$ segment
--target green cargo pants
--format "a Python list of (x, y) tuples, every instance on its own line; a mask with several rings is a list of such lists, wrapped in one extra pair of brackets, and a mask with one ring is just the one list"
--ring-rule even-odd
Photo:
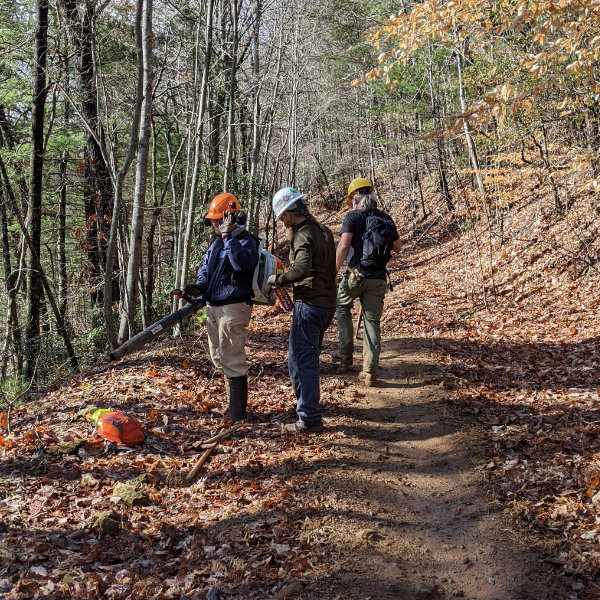
[(385, 294), (387, 290), (387, 282), (383, 279), (371, 279), (363, 278), (359, 283), (350, 277), (350, 284), (347, 272), (338, 285), (336, 310), (339, 334), (338, 350), (343, 363), (351, 363), (354, 349), (354, 335), (351, 311), (354, 300), (359, 297), (362, 306), (364, 327), (363, 350), (363, 371), (373, 373), (377, 372), (381, 347), (380, 319), (382, 314)]

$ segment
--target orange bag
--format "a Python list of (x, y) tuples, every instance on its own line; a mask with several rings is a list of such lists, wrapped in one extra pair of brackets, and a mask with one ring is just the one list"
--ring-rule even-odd
[(144, 441), (145, 437), (140, 422), (135, 418), (119, 410), (114, 410), (100, 415), (96, 422), (98, 426), (98, 433), (108, 440), (114, 442), (118, 445), (132, 446)]

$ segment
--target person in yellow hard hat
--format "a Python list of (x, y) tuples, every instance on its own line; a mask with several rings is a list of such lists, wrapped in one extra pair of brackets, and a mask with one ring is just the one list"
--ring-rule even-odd
[(237, 198), (229, 193), (221, 193), (214, 197), (205, 218), (205, 224), (212, 226), (217, 237), (209, 248), (197, 275), (196, 283), (186, 285), (183, 290), (184, 295), (192, 297), (203, 296), (206, 301), (207, 329), (210, 355), (215, 367), (224, 372), (229, 405), (229, 417), (234, 421), (245, 419), (247, 409), (247, 370), (245, 349), (252, 306), (252, 278), (254, 269), (258, 261), (258, 246), (256, 238), (245, 229), (245, 217)]
[(344, 368), (351, 369), (353, 362), (353, 342), (354, 336), (351, 312), (354, 300), (360, 300), (363, 313), (364, 333), (362, 370), (359, 375), (368, 387), (376, 385), (381, 345), (380, 323), (387, 286), (386, 278), (389, 274), (386, 267), (392, 251), (400, 251), (400, 240), (395, 224), (389, 215), (377, 209), (377, 200), (372, 183), (364, 178), (356, 178), (349, 183), (347, 201), (351, 209), (345, 216), (340, 232), (340, 240), (336, 253), (336, 273), (348, 262), (338, 287), (336, 312), (338, 325), (338, 350), (333, 353), (333, 358), (341, 363)]

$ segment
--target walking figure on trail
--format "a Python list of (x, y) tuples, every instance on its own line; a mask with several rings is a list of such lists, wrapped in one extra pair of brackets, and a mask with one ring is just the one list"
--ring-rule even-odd
[(282, 274), (272, 275), (269, 279), (270, 285), (279, 286), (289, 284), (293, 285), (294, 307), (293, 318), (289, 338), (288, 366), (291, 380), (297, 400), (296, 410), (299, 420), (286, 426), (286, 430), (291, 433), (318, 432), (323, 428), (320, 404), (319, 373), (319, 358), (324, 334), (334, 315), (336, 302), (335, 269), (335, 246), (332, 232), (325, 226), (319, 223), (309, 211), (304, 200), (304, 195), (290, 187), (279, 190), (275, 195), (272, 204), (275, 218), (282, 221), (286, 228), (290, 246), (289, 258), (290, 266), (288, 271)]
[(336, 253), (336, 274), (347, 260), (347, 264), (337, 290), (338, 350), (333, 353), (333, 358), (341, 363), (343, 368), (350, 370), (353, 364), (353, 325), (351, 311), (355, 299), (360, 298), (364, 328), (362, 371), (358, 374), (367, 387), (376, 386), (381, 346), (380, 323), (389, 274), (386, 267), (392, 251), (399, 252), (401, 245), (396, 227), (390, 216), (377, 209), (377, 201), (372, 184), (364, 178), (356, 178), (349, 184), (347, 202), (351, 209), (345, 216), (340, 232), (340, 240)]
[(212, 226), (217, 237), (210, 246), (198, 271), (196, 283), (186, 285), (183, 290), (184, 296), (195, 297), (202, 295), (206, 301), (207, 331), (210, 355), (215, 367), (224, 373), (229, 406), (229, 418), (234, 422), (247, 417), (247, 368), (245, 350), (252, 307), (252, 282), (253, 272), (258, 260), (258, 246), (256, 238), (245, 229), (245, 216), (236, 197), (228, 193), (221, 193), (214, 197), (205, 218), (205, 224)]

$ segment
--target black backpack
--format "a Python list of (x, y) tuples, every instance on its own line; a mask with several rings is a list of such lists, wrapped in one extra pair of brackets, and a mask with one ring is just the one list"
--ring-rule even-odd
[(391, 257), (391, 252), (393, 243), (397, 237), (397, 229), (392, 219), (382, 214), (377, 214), (373, 210), (366, 220), (366, 228), (362, 237), (363, 243), (363, 249), (360, 264), (361, 270), (374, 271), (384, 270)]

